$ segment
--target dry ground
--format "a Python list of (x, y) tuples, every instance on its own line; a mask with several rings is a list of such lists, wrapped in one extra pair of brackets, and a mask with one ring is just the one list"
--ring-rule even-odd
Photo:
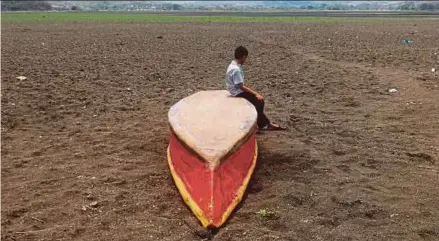
[[(225, 70), (237, 45), (246, 45), (250, 51), (250, 63), (245, 67), (247, 83), (263, 94), (267, 102), (267, 113), (273, 120), (290, 127), (288, 132), (268, 133), (258, 136), (260, 155), (253, 182), (262, 185), (261, 191), (252, 187), (242, 206), (224, 227), (214, 236), (212, 240), (439, 240), (439, 74), (430, 72), (432, 67), (439, 69), (438, 21), (362, 24), (140, 23), (35, 23), (2, 25), (2, 106), (1, 135), (2, 240), (199, 240), (203, 238), (194, 217), (182, 202), (170, 176), (166, 162), (167, 132), (167, 110), (178, 100), (198, 90), (223, 88)], [(273, 210), (274, 216), (264, 218), (254, 214), (261, 209)], [(416, 42), (406, 46), (400, 42), (406, 38)], [(15, 78), (20, 75), (28, 76), (28, 80), (20, 81)], [(389, 88), (396, 88), (399, 92), (389, 93)]]

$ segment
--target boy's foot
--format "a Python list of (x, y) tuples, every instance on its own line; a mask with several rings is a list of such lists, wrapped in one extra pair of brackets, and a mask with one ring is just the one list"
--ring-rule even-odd
[(284, 127), (278, 126), (280, 125), (270, 123), (268, 126), (267, 130), (271, 130), (275, 131), (280, 130), (286, 130), (286, 128)]

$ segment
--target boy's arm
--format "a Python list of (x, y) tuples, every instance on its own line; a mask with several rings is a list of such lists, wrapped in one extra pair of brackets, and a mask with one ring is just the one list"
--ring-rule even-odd
[(242, 72), (238, 70), (235, 70), (234, 74), (233, 72), (233, 80), (234, 84), (239, 85), (240, 89), (255, 96), (258, 100), (262, 100), (263, 98), (261, 95), (256, 92), (252, 90), (248, 87), (244, 85), (244, 78)]
[(256, 99), (262, 100), (263, 98), (262, 96), (248, 87), (246, 86), (242, 83), (239, 85), (242, 91), (243, 90), (245, 92), (247, 92), (256, 96), (258, 98)]

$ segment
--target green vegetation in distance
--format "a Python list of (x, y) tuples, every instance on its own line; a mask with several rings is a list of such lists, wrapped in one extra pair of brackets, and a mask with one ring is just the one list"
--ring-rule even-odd
[(381, 23), (390, 22), (413, 21), (416, 19), (410, 18), (389, 18), (369, 17), (365, 18), (359, 17), (309, 17), (305, 16), (295, 17), (260, 17), (254, 16), (250, 17), (244, 16), (185, 16), (161, 15), (156, 15), (149, 13), (120, 13), (98, 12), (91, 13), (89, 12), (28, 12), (22, 13), (1, 13), (1, 23), (39, 22), (66, 22), (85, 21), (108, 22), (249, 22), (286, 23), (290, 22), (295, 23)]

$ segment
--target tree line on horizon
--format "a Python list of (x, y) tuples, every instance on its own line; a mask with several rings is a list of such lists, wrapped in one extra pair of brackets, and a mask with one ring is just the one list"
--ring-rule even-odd
[(1, 11), (39, 11), (62, 10), (85, 10), (89, 11), (104, 10), (110, 11), (139, 10), (160, 10), (168, 11), (197, 10), (214, 10), (235, 11), (239, 10), (243, 11), (260, 10), (290, 10), (298, 9), (305, 10), (378, 10), (382, 9), (389, 10), (417, 11), (434, 11), (439, 10), (439, 2), (402, 2), (397, 5), (387, 6), (383, 6), (376, 3), (363, 3), (355, 5), (335, 3), (331, 4), (309, 5), (296, 6), (292, 5), (270, 6), (257, 5), (253, 6), (235, 6), (232, 4), (225, 3), (224, 5), (212, 6), (202, 6), (171, 3), (149, 2), (128, 2), (124, 4), (119, 4), (107, 1), (99, 2), (85, 7), (85, 6), (70, 5), (56, 6), (47, 1), (1, 1)]
[(45, 11), (52, 10), (52, 7), (50, 3), (46, 1), (1, 1), (1, 11)]

